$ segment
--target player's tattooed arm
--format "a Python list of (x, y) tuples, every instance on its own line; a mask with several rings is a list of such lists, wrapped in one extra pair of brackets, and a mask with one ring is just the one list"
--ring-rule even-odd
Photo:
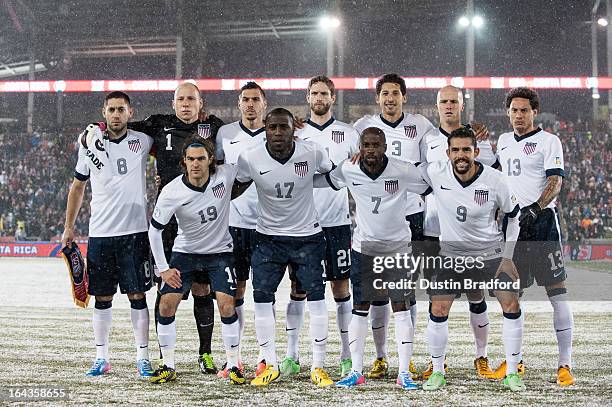
[(547, 177), (547, 181), (544, 189), (540, 197), (537, 202), (541, 208), (546, 208), (559, 194), (561, 189), (562, 183), (562, 177), (559, 175), (552, 175)]
[(252, 183), (254, 181), (250, 180), (247, 182), (240, 182), (236, 180), (235, 180), (233, 185), (232, 188), (231, 198), (232, 200), (237, 198), (245, 192)]

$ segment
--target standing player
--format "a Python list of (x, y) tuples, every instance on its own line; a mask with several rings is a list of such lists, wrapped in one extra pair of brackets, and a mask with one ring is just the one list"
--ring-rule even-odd
[(127, 129), (127, 123), (133, 113), (128, 95), (122, 92), (111, 92), (106, 96), (102, 112), (108, 126), (106, 132), (94, 126), (81, 135), (74, 181), (68, 195), (65, 226), (62, 238), (62, 246), (72, 245), (75, 234), (74, 225), (81, 206), (87, 180), (91, 178), (92, 192), (87, 261), (89, 280), (89, 294), (95, 297), (95, 308), (93, 314), (93, 324), (96, 349), (96, 359), (86, 376), (97, 376), (105, 374), (110, 370), (109, 339), (112, 316), (112, 302), (118, 284), (122, 293), (127, 294), (131, 305), (131, 317), (137, 352), (137, 369), (140, 377), (148, 377), (152, 374), (148, 351), (149, 316), (145, 294), (151, 287), (151, 275), (149, 246), (146, 234), (147, 226), (145, 172), (148, 155), (152, 145), (151, 138), (142, 133)]
[(258, 196), (258, 215), (252, 261), (256, 333), (259, 344), (263, 351), (267, 366), (250, 384), (258, 386), (267, 385), (279, 377), (276, 352), (275, 333), (275, 317), (273, 311), (276, 290), (285, 272), (286, 267), (290, 266), (295, 274), (299, 288), (306, 291), (310, 315), (310, 329), (313, 353), (311, 379), (317, 385), (323, 387), (333, 384), (324, 369), (324, 365), (328, 332), (328, 316), (324, 296), (325, 290), (322, 265), (325, 247), (324, 237), (313, 202), (313, 179), (315, 172), (324, 173), (329, 172), (333, 165), (324, 150), (316, 144), (300, 140), (294, 140), (294, 118), (287, 109), (277, 108), (269, 112), (265, 118), (266, 142), (241, 153), (238, 159), (238, 171), (236, 180), (241, 183), (254, 181)]
[[(461, 90), (453, 86), (446, 86), (437, 91), (437, 107), (440, 125), (438, 133), (427, 138), (427, 162), (448, 161), (447, 149), (449, 136), (452, 131), (462, 128), (461, 115), (464, 108), (463, 94)], [(488, 365), (487, 351), (488, 337), (490, 329), (484, 290), (466, 292), (469, 303), (470, 315), (470, 324), (475, 337), (476, 353), (474, 363), (478, 376), (489, 379), (494, 373)], [(435, 196), (429, 195), (425, 199), (426, 205), (424, 227), (424, 235), (426, 254), (436, 256), (439, 251), (439, 241), (440, 230)], [(499, 168), (499, 163), (495, 158), (489, 139), (477, 141), (479, 152), (477, 158), (480, 163), (495, 168)], [(433, 371), (433, 366), (430, 362), (428, 369), (421, 374), (426, 381)], [(476, 133), (477, 140), (483, 131), (482, 127)]]
[[(265, 135), (263, 119), (267, 105), (266, 95), (262, 88), (254, 82), (247, 82), (241, 89), (238, 100), (238, 107), (241, 113), (241, 120), (222, 126), (219, 130), (216, 141), (217, 159), (230, 164), (236, 164), (239, 155), (250, 148), (265, 143)], [(253, 240), (255, 232), (257, 217), (257, 192), (255, 186), (251, 185), (241, 196), (231, 201), (229, 217), (229, 230), (232, 236), (234, 245), (234, 258), (237, 284), (236, 291), (236, 312), (238, 316), (241, 338), (243, 334), (245, 323), (243, 307), (245, 290), (250, 271)], [(257, 374), (266, 369), (260, 354)], [(225, 376), (227, 371), (224, 367), (218, 374)]]
[[(559, 366), (557, 372), (557, 383), (561, 386), (568, 386), (573, 384), (575, 380), (571, 373), (573, 316), (567, 298), (567, 291), (565, 286), (566, 274), (563, 262), (563, 251), (561, 247), (557, 208), (554, 203), (560, 191), (564, 172), (564, 162), (562, 145), (558, 137), (534, 126), (534, 119), (540, 109), (539, 95), (533, 89), (523, 88), (514, 88), (506, 95), (505, 105), (514, 132), (505, 133), (500, 136), (497, 148), (503, 173), (517, 195), (521, 207), (519, 245), (523, 255), (514, 259), (521, 278), (521, 284), (523, 288), (529, 287), (535, 278), (538, 285), (544, 286), (553, 308), (553, 321), (559, 349)], [(501, 378), (505, 373), (505, 365), (503, 362), (496, 372)]]
[[(341, 338), (340, 373), (343, 377), (351, 371), (351, 364), (348, 334), (348, 328), (351, 316), (351, 309), (349, 283), (351, 260), (350, 256), (351, 238), (351, 221), (349, 213), (348, 194), (346, 189), (335, 191), (327, 189), (314, 189), (314, 201), (326, 242), (326, 250), (324, 262), (325, 278), (330, 282), (336, 306), (337, 315), (336, 319)], [(357, 153), (358, 135), (353, 127), (337, 120), (333, 117), (331, 108), (336, 99), (334, 83), (325, 76), (316, 76), (309, 81), (306, 98), (310, 108), (310, 117), (306, 122), (304, 128), (296, 132), (298, 137), (318, 144), (326, 150), (334, 163), (338, 163)], [(305, 294), (297, 292), (296, 282), (292, 280), (292, 290), (286, 313), (288, 344), (287, 355), (280, 365), (281, 373), (286, 375), (299, 373), (299, 337), (304, 318), (304, 304)]]
[[(371, 278), (373, 258), (381, 255), (393, 257), (397, 254), (410, 254), (411, 231), (405, 224), (405, 210), (407, 203), (407, 192), (418, 193), (426, 193), (429, 188), (414, 165), (391, 157), (387, 157), (385, 135), (380, 128), (371, 127), (364, 130), (360, 137), (360, 147), (361, 161), (359, 165), (354, 165), (347, 159), (325, 177), (332, 188), (338, 190), (342, 187), (347, 187), (356, 201), (356, 228), (353, 237), (351, 273), (351, 279), (353, 290), (353, 314), (349, 327), (350, 348), (352, 361), (352, 371), (343, 379), (336, 383), (337, 387), (351, 387), (365, 383), (363, 372), (363, 355), (367, 330), (370, 302), (367, 298), (367, 281)], [(396, 338), (399, 360), (399, 372), (396, 383), (406, 390), (416, 389), (417, 385), (412, 380), (409, 367), (413, 346), (413, 326), (406, 301), (409, 291), (401, 289), (386, 292), (387, 302), (390, 298), (396, 325)], [(377, 243), (385, 249), (373, 248)]]
[[(231, 165), (215, 166), (214, 145), (211, 141), (195, 136), (185, 142), (182, 152), (185, 174), (174, 179), (163, 188), (156, 204), (148, 234), (157, 267), (163, 281), (160, 288), (161, 297), (157, 331), (164, 363), (149, 380), (153, 383), (165, 383), (176, 379), (174, 352), (176, 344), (175, 313), (185, 293), (193, 286), (210, 281), (216, 298), (222, 323), (222, 335), (227, 357), (226, 363), (230, 384), (245, 384), (245, 379), (238, 367), (238, 352), (240, 341), (239, 325), (234, 303), (234, 298), (236, 290), (232, 251), (232, 239), (228, 229), (229, 207), (232, 187), (235, 177), (235, 167)], [(166, 263), (161, 232), (175, 214), (179, 227), (179, 232), (174, 244), (170, 265)]]
[[(426, 141), (428, 137), (436, 134), (436, 130), (429, 120), (418, 114), (403, 113), (403, 105), (407, 102), (406, 85), (404, 79), (396, 74), (385, 74), (376, 82), (376, 102), (380, 108), (380, 114), (364, 116), (355, 123), (356, 130), (360, 133), (367, 127), (376, 127), (383, 130), (388, 141), (387, 146), (387, 154), (391, 157), (407, 162), (417, 163), (426, 161)], [(388, 324), (390, 315), (388, 303), (380, 304), (373, 303), (371, 309), (372, 332), (377, 353), (377, 357), (369, 374), (370, 378), (378, 378), (386, 376), (388, 369), (387, 358), (387, 344)], [(413, 241), (422, 240), (423, 232), (423, 201), (417, 194), (409, 193), (406, 218), (409, 222)], [(416, 299), (410, 298), (410, 309), (413, 325), (416, 326)], [(416, 375), (416, 370), (411, 362), (411, 372)]]
[[(512, 258), (519, 229), (517, 216), (519, 211), (518, 201), (501, 173), (476, 161), (479, 151), (473, 131), (465, 126), (451, 132), (447, 140), (447, 153), (449, 160), (441, 160), (419, 167), (433, 190), (437, 205), (440, 228), (440, 256), (434, 259), (445, 260), (437, 264), (431, 277), (430, 300), (430, 317), (427, 328), (428, 347), (434, 371), (423, 385), (423, 390), (437, 390), (446, 384), (444, 362), (449, 333), (448, 326), (448, 315), (455, 297), (465, 291), (471, 291), (470, 287), (453, 287), (453, 283), (492, 282), (508, 284), (494, 291), (503, 310), (502, 338), (508, 363), (504, 385), (515, 391), (524, 391), (525, 387), (518, 373), (518, 364), (521, 359), (523, 320), (519, 303), (518, 288), (510, 286), (518, 277)], [(507, 243), (504, 248), (503, 234), (499, 229), (496, 217), (497, 210), (504, 212), (508, 218)], [(450, 258), (452, 267), (446, 268)], [(480, 295), (482, 290), (477, 289), (475, 294)]]

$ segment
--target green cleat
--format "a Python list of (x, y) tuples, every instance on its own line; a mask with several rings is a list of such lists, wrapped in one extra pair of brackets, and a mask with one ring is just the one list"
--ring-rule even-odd
[(503, 382), (502, 382), (505, 387), (507, 387), (512, 391), (518, 392), (525, 391), (526, 387), (522, 381), (521, 376), (517, 373), (511, 373), (504, 378)]
[(446, 385), (445, 375), (441, 372), (435, 371), (430, 376), (426, 382), (422, 386), (423, 390), (432, 391), (438, 390), (442, 387)]
[(340, 363), (340, 376), (343, 377), (350, 373), (352, 370), (352, 360), (349, 358), (345, 359), (342, 359)]
[(299, 362), (294, 361), (293, 359), (289, 357), (285, 357), (283, 361), (281, 362), (280, 367), (280, 373), (284, 376), (289, 376), (297, 374), (300, 372), (300, 367)]

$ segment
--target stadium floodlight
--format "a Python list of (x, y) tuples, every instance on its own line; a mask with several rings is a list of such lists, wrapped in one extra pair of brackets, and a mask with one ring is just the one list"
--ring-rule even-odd
[(327, 31), (329, 30), (333, 30), (339, 27), (340, 25), (340, 21), (337, 17), (329, 16), (323, 16), (320, 20), (320, 26), (323, 30)]
[(597, 22), (600, 26), (605, 27), (608, 25), (608, 20), (605, 18), (602, 17), (598, 19)]
[(462, 16), (459, 20), (458, 22), (460, 26), (464, 27), (468, 27), (470, 25), (470, 21), (466, 16)]
[(471, 22), (471, 23), (474, 27), (478, 29), (484, 25), (484, 20), (481, 16), (475, 15), (477, 16), (474, 16)]

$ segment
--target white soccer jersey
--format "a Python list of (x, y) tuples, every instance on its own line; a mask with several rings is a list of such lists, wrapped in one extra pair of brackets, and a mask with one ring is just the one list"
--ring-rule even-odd
[(424, 179), (431, 185), (438, 209), (440, 225), (441, 254), (448, 255), (481, 255), (486, 258), (500, 257), (503, 252), (503, 234), (499, 228), (496, 219), (496, 213), (498, 208), (505, 213), (511, 213), (514, 217), (518, 211), (518, 201), (502, 173), (488, 166), (480, 165), (475, 176), (471, 181), (463, 182), (455, 176), (450, 160), (425, 164), (419, 167), (423, 174)]
[(236, 173), (236, 166), (229, 164), (216, 166), (216, 172), (210, 176), (208, 183), (202, 189), (189, 184), (185, 175), (180, 175), (174, 179), (163, 188), (158, 198), (151, 222), (154, 227), (161, 229), (169, 222), (172, 216), (176, 215), (178, 226), (178, 234), (174, 241), (172, 251), (184, 253), (211, 254), (233, 251), (232, 238), (228, 230), (229, 206), (231, 198), (231, 192)]
[(378, 176), (370, 175), (363, 165), (352, 164), (349, 159), (345, 161), (328, 175), (328, 181), (333, 188), (338, 189), (347, 186), (356, 202), (356, 228), (353, 235), (352, 248), (356, 251), (362, 253), (362, 245), (368, 242), (389, 242), (388, 247), (397, 247), (399, 243), (408, 244), (411, 240), (411, 232), (405, 220), (407, 203), (407, 193), (425, 193), (429, 187), (423, 179), (417, 168), (412, 164), (390, 157), (386, 158), (386, 165), (382, 173)]
[[(446, 153), (448, 146), (448, 137), (451, 134), (439, 127), (437, 134), (431, 135), (427, 139), (427, 162), (447, 161), (448, 157)], [(425, 197), (425, 209), (424, 232), (426, 236), (438, 237), (440, 233), (440, 228), (438, 219), (436, 202), (433, 196), (429, 195)], [(475, 159), (487, 166), (493, 166), (498, 163), (489, 140), (477, 141), (477, 146), (480, 151), (479, 156)]]
[[(328, 122), (321, 126), (309, 120), (305, 124), (304, 128), (296, 131), (296, 135), (302, 139), (311, 141), (316, 143), (323, 147), (327, 152), (332, 161), (337, 164), (357, 153), (358, 149), (359, 139), (357, 132), (353, 127), (347, 124), (331, 118)], [(348, 193), (346, 189), (335, 191), (329, 188), (316, 188), (314, 191), (314, 203), (322, 227), (330, 227), (351, 224), (348, 201)]]
[[(437, 131), (430, 121), (423, 116), (418, 114), (403, 113), (398, 122), (392, 123), (384, 119), (380, 114), (376, 115), (367, 115), (358, 120), (354, 126), (360, 135), (364, 129), (370, 127), (376, 127), (382, 129), (386, 135), (387, 151), (388, 156), (407, 162), (417, 163), (426, 161), (427, 151), (426, 141), (428, 136), (436, 133)], [(423, 211), (423, 200), (416, 194), (409, 193), (408, 198), (407, 215)]]
[(324, 173), (328, 172), (332, 169), (333, 165), (325, 150), (314, 143), (297, 139), (294, 144), (294, 151), (286, 162), (282, 163), (271, 157), (265, 143), (241, 153), (238, 159), (238, 171), (236, 179), (241, 182), (253, 180), (256, 187), (258, 198), (256, 231), (269, 235), (296, 236), (310, 236), (321, 231), (321, 226), (313, 203), (313, 179), (315, 172)]
[[(547, 177), (554, 175), (564, 176), (564, 162), (562, 144), (557, 136), (537, 128), (533, 131), (520, 137), (511, 132), (502, 134), (498, 140), (497, 151), (503, 174), (507, 177), (511, 187), (516, 194), (521, 207), (527, 206), (537, 201), (544, 189)], [(554, 208), (556, 200), (555, 198), (547, 207)]]
[[(226, 161), (224, 163), (236, 164), (240, 153), (255, 146), (265, 143), (265, 128), (261, 128), (253, 131), (244, 126), (240, 120), (221, 127), (218, 132), (216, 141), (217, 159)], [(251, 185), (241, 196), (231, 201), (230, 205), (229, 226), (250, 229), (255, 229), (257, 218), (257, 193), (255, 185)]]
[[(106, 140), (102, 143), (97, 141), (93, 147), (95, 152), (86, 149), (79, 143), (78, 160), (75, 169), (75, 178), (84, 181), (91, 178), (92, 197), (90, 202), (91, 214), (89, 225), (89, 237), (104, 237), (119, 236), (147, 231), (146, 165), (150, 149), (153, 143), (153, 139), (144, 133), (128, 130), (126, 135), (116, 140)], [(102, 140), (102, 136), (99, 132), (96, 141)], [(100, 132), (98, 127), (96, 131)]]

